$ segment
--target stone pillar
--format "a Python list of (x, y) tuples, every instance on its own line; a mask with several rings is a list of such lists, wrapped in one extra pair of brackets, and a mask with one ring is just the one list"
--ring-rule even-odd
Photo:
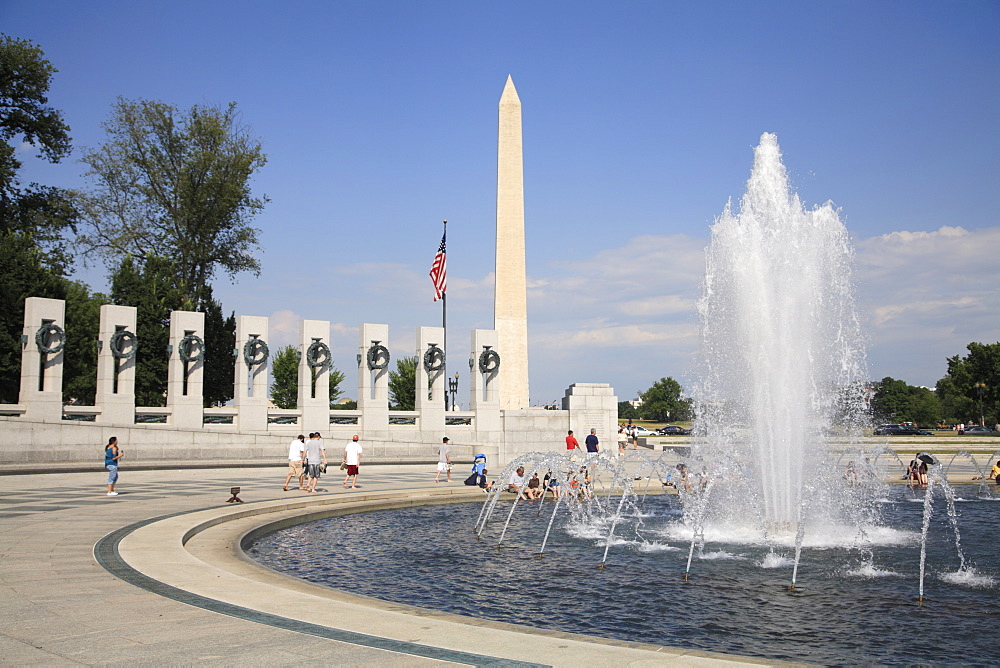
[(521, 111), (521, 104), (512, 80), (508, 77), (499, 105), (498, 162), (494, 326), (498, 339), (497, 347), (504, 352), (504, 370), (499, 386), (499, 402), (502, 409), (521, 409), (529, 407), (525, 243)]
[[(268, 390), (267, 377), (268, 360), (264, 359), (262, 363), (248, 366), (244, 357), (244, 348), (253, 338), (267, 343), (269, 321), (267, 317), (251, 316), (237, 316), (234, 368), (234, 394), (233, 405), (238, 410), (237, 423), (239, 431), (267, 431)], [(253, 356), (254, 360), (261, 359), (262, 355), (258, 349)]]
[[(475, 413), (474, 423), (477, 433), (501, 432), (499, 380), (506, 371), (503, 352), (497, 349), (497, 331), (476, 329), (472, 331), (470, 361), (471, 370), (470, 391), (470, 409)], [(495, 351), (500, 357), (500, 368), (488, 373), (482, 373), (479, 366), (480, 357), (487, 350)]]
[(617, 434), (618, 400), (611, 385), (603, 383), (575, 383), (568, 388), (562, 402), (562, 409), (569, 411), (570, 429), (574, 430), (581, 444), (592, 428), (597, 430), (601, 450), (613, 448), (617, 452)]
[[(25, 305), (22, 337), (21, 376), (19, 403), (25, 406), (24, 418), (34, 420), (62, 420), (62, 389), (65, 337), (65, 302), (61, 300), (35, 297), (25, 299)], [(39, 344), (43, 347), (57, 349), (50, 353), (42, 353)], [(47, 329), (41, 334), (41, 341), (36, 340), (42, 327)]]
[[(205, 314), (201, 312), (173, 311), (170, 318), (167, 399), (167, 407), (171, 409), (170, 424), (176, 427), (187, 429), (203, 429), (204, 324)], [(188, 349), (189, 360), (182, 359), (182, 344), (188, 336), (198, 338), (192, 340)]]
[[(302, 320), (300, 327), (300, 340), (299, 349), (300, 355), (298, 371), (298, 407), (302, 415), (300, 426), (306, 433), (316, 431), (320, 432), (324, 437), (328, 435), (330, 420), (329, 393), (329, 374), (333, 359), (326, 355), (329, 363), (320, 367), (310, 367), (308, 361), (308, 351), (313, 344), (325, 344), (329, 349), (330, 321)], [(315, 374), (315, 383), (312, 381)]]
[[(425, 356), (433, 345), (443, 351), (444, 329), (440, 327), (419, 327), (417, 333), (417, 344), (416, 351), (417, 361), (415, 409), (420, 412), (419, 425), (425, 441), (431, 437), (435, 443), (444, 435), (445, 425), (445, 408), (444, 401), (448, 380), (445, 376), (443, 358), (438, 362), (442, 368), (428, 373), (425, 364)], [(432, 394), (428, 398), (428, 388), (432, 389)]]
[(102, 410), (96, 419), (103, 423), (131, 425), (135, 424), (135, 372), (138, 356), (153, 354), (150, 350), (142, 349), (142, 342), (136, 338), (137, 308), (129, 306), (101, 305), (100, 310), (100, 321), (98, 337), (97, 383), (95, 404)]
[[(358, 408), (361, 413), (361, 426), (365, 438), (370, 440), (374, 437), (388, 436), (388, 375), (391, 367), (387, 364), (384, 369), (370, 370), (367, 358), (368, 352), (375, 342), (379, 345), (387, 347), (388, 335), (388, 325), (364, 323), (360, 328), (358, 353), (359, 357), (358, 376)], [(375, 362), (391, 362), (391, 359), (380, 359)]]

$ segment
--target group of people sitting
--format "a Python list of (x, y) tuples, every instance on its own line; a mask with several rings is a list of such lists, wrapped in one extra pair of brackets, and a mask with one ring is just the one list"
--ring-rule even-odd
[(673, 471), (668, 472), (665, 480), (662, 480), (663, 487), (672, 487), (680, 491), (682, 490), (687, 493), (702, 493), (706, 491), (709, 483), (710, 477), (707, 467), (703, 466), (701, 471), (693, 474), (689, 474), (686, 464), (682, 463), (678, 463)]
[(856, 485), (862, 482), (869, 482), (878, 479), (878, 473), (868, 457), (864, 457), (864, 461), (861, 465), (857, 465), (853, 460), (849, 461), (845, 470), (844, 479), (849, 485)]
[(911, 486), (917, 486), (926, 487), (928, 483), (928, 468), (927, 463), (919, 459), (914, 459), (907, 465), (906, 475), (906, 479)]
[[(561, 495), (582, 500), (592, 496), (591, 479), (586, 466), (582, 466), (578, 471), (568, 470), (564, 481), (549, 471), (540, 480), (537, 472), (533, 472), (530, 478), (526, 478), (524, 466), (519, 466), (510, 476), (505, 491), (516, 494), (526, 500), (538, 500), (544, 497), (546, 490), (551, 493), (553, 499), (558, 499)], [(686, 492), (704, 492), (708, 486), (709, 475), (706, 469), (693, 475), (689, 475), (686, 465), (680, 462), (663, 482), (663, 487), (675, 487)], [(487, 479), (488, 471), (485, 467), (485, 455), (478, 455), (475, 460), (472, 473), (464, 484), (477, 486), (488, 493), (495, 484)], [(911, 486), (927, 487), (928, 482), (928, 464), (916, 457), (907, 466), (905, 478)], [(859, 469), (852, 460), (848, 464), (844, 477), (850, 485), (859, 482), (859, 477), (874, 478), (875, 474), (869, 459), (865, 458), (864, 464)], [(1000, 486), (1000, 460), (990, 471), (989, 477)]]
[(553, 501), (561, 496), (582, 500), (592, 496), (590, 475), (586, 466), (582, 466), (578, 471), (568, 470), (565, 479), (549, 471), (540, 479), (537, 472), (533, 472), (530, 478), (526, 478), (524, 466), (519, 466), (511, 475), (508, 481), (506, 491), (519, 495), (523, 500), (537, 500), (542, 499), (547, 491), (552, 495)]

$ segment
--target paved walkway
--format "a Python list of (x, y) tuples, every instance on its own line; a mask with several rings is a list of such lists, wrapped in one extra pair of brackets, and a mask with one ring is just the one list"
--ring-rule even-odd
[[(231, 543), (239, 533), (263, 521), (254, 517), (260, 513), (293, 515), (338, 504), (405, 502), (405, 497), (481, 494), (459, 482), (434, 484), (433, 465), (363, 466), (360, 490), (342, 490), (338, 474), (325, 478), (319, 495), (280, 490), (285, 475), (282, 469), (245, 469), (122, 471), (117, 497), (106, 497), (101, 473), (62, 473), (0, 477), (0, 661), (5, 664), (90, 665), (121, 664), (275, 665), (292, 664), (396, 666), (455, 665), (699, 665), (725, 663), (703, 654), (667, 649), (656, 652), (634, 645), (551, 632), (521, 632), (520, 627), (385, 604), (308, 585), (232, 556)], [(127, 568), (154, 574), (135, 576), (164, 586), (142, 588), (108, 571), (94, 553), (113, 555), (116, 541), (105, 537), (123, 528), (119, 554)], [(232, 513), (250, 516), (201, 533), (180, 550), (182, 534), (193, 526)], [(244, 504), (226, 504), (232, 486), (240, 486)], [(133, 532), (133, 525), (170, 515), (170, 519)], [(734, 658), (733, 663), (762, 663)]]

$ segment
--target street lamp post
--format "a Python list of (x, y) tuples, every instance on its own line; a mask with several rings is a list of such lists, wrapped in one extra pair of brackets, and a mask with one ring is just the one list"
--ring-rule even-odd
[(456, 397), (458, 390), (459, 378), (459, 374), (457, 371), (453, 379), (448, 379), (448, 389), (451, 394), (451, 398), (452, 410), (457, 410)]

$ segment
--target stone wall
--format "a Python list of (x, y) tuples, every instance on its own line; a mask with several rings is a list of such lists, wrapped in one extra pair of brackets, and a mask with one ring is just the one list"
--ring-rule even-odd
[[(55, 420), (31, 419), (25, 416), (0, 416), (0, 472), (28, 472), (42, 470), (100, 470), (103, 466), (103, 448), (111, 436), (116, 436), (127, 456), (122, 466), (137, 468), (282, 465), (287, 461), (287, 446), (298, 433), (318, 430), (300, 430), (297, 425), (268, 425), (268, 432), (239, 432), (234, 425), (205, 425), (201, 428), (184, 428), (166, 424), (108, 424)], [(577, 384), (568, 389), (564, 402), (568, 410), (526, 409), (500, 412), (499, 428), (493, 431), (477, 431), (474, 424), (446, 426), (443, 432), (449, 437), (458, 472), (478, 453), (487, 454), (489, 466), (498, 469), (520, 454), (564, 449), (566, 432), (571, 428), (583, 436), (593, 424), (604, 447), (612, 447), (615, 436), (615, 413), (607, 412), (618, 403), (608, 384)], [(355, 433), (361, 433), (366, 462), (436, 462), (441, 436), (439, 431), (424, 432), (415, 425), (390, 425), (387, 432), (369, 439), (355, 425), (333, 425), (321, 430), (331, 462), (339, 460), (341, 449)]]
[[(103, 306), (98, 336), (97, 401), (95, 406), (62, 405), (65, 302), (31, 297), (25, 301), (20, 403), (0, 405), (0, 472), (102, 468), (104, 443), (116, 435), (127, 454), (124, 466), (282, 465), (287, 459), (287, 446), (296, 435), (319, 431), (336, 454), (327, 455), (339, 462), (339, 449), (358, 433), (368, 462), (435, 462), (442, 437), (448, 436), (459, 461), (484, 452), (493, 468), (527, 452), (563, 448), (567, 429), (575, 429), (581, 442), (592, 427), (605, 445), (614, 443), (618, 401), (608, 384), (578, 383), (568, 388), (561, 411), (532, 408), (501, 410), (498, 386), (507, 362), (494, 330), (472, 330), (469, 342), (469, 412), (444, 411), (443, 362), (443, 328), (419, 327), (413, 351), (417, 356), (417, 411), (389, 411), (387, 325), (361, 324), (357, 357), (358, 411), (329, 410), (328, 390), (330, 322), (300, 321), (298, 409), (274, 409), (267, 406), (266, 378), (268, 318), (239, 315), (237, 322), (237, 346), (234, 353), (234, 403), (225, 407), (203, 408), (204, 313), (176, 311), (171, 314), (169, 345), (165, 351), (147, 350), (136, 337), (136, 309), (125, 306)], [(165, 407), (136, 406), (134, 383), (136, 356), (164, 353), (169, 358)]]

